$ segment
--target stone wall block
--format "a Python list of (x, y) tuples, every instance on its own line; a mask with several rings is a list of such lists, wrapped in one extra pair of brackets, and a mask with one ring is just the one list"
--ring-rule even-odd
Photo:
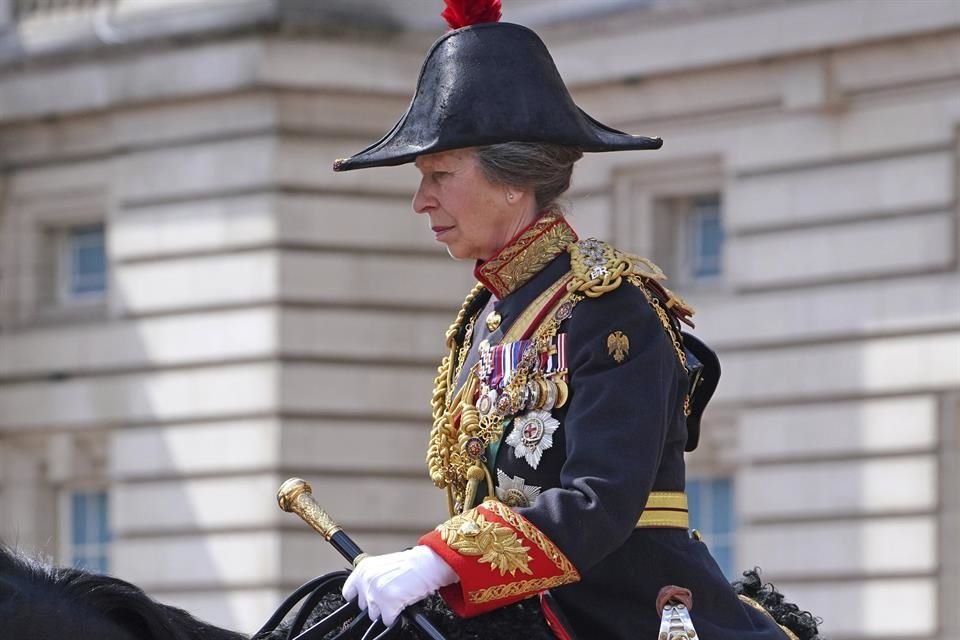
[(125, 539), (115, 540), (112, 549), (112, 558), (117, 574), (149, 591), (168, 591), (204, 588), (211, 590), (255, 585), (276, 582), (278, 575), (280, 532), (258, 531), (242, 531)]
[(954, 200), (954, 156), (946, 151), (919, 154), (833, 166), (816, 167), (805, 171), (795, 171), (742, 177), (732, 183), (726, 193), (727, 222), (733, 233), (799, 223), (843, 220), (946, 207)]
[[(731, 296), (724, 292), (691, 292), (688, 297), (697, 310), (697, 334), (724, 351), (746, 349), (754, 345), (781, 344), (792, 341), (856, 340), (881, 335), (960, 328), (960, 281), (953, 272), (942, 274), (879, 279), (866, 286), (860, 281), (782, 291), (772, 290), (745, 296)], [(760, 318), (760, 322), (745, 322), (744, 318)], [(688, 294), (683, 288), (677, 287), (681, 295)]]
[(374, 367), (358, 364), (333, 364), (291, 363), (282, 367), (280, 384), (280, 401), (282, 410), (294, 412), (320, 412), (334, 415), (391, 416), (407, 419), (429, 419), (429, 395), (437, 369), (433, 365)]
[[(688, 21), (647, 29), (639, 38), (635, 29), (596, 38), (546, 39), (566, 82), (575, 85), (583, 83), (599, 84), (624, 77), (642, 77), (724, 65), (751, 60), (793, 55), (827, 49), (838, 43), (847, 45), (909, 33), (935, 32), (960, 23), (956, 7), (950, 0), (932, 0), (924, 4), (924, 12), (915, 11), (911, 4), (892, 0), (847, 0), (822, 6), (792, 4), (778, 10), (753, 12), (748, 15), (729, 14), (708, 20)], [(752, 37), (744, 38), (743, 33), (750, 33)]]
[(425, 257), (418, 256), (360, 255), (353, 253), (325, 253), (300, 251), (282, 253), (280, 264), (280, 290), (282, 296), (292, 299), (315, 302), (334, 302), (353, 305), (390, 304), (407, 307), (416, 306), (450, 308), (454, 316), (460, 302), (476, 282), (470, 266), (452, 261), (444, 255)]
[(910, 513), (935, 510), (938, 498), (937, 463), (933, 455), (911, 455), (891, 458), (810, 463), (802, 465), (758, 466), (745, 468), (738, 476), (737, 487), (740, 493), (740, 512), (748, 521), (763, 519), (848, 517), (873, 514)]
[(717, 398), (724, 402), (784, 402), (868, 394), (898, 394), (939, 390), (960, 385), (960, 334), (952, 332), (868, 340), (859, 342), (774, 348), (740, 353), (720, 354), (724, 365), (724, 378), (717, 391)]
[[(820, 627), (822, 635), (829, 637), (862, 638), (866, 640), (895, 637), (910, 638), (930, 638), (936, 633), (939, 608), (935, 578), (926, 577), (867, 580), (845, 581), (825, 584), (778, 582), (777, 587), (793, 602), (799, 603), (802, 609), (814, 612), (825, 621)], [(910, 603), (909, 614), (904, 612), (904, 603)]]
[(225, 252), (235, 249), (269, 246), (278, 239), (275, 200), (268, 192), (258, 193), (124, 208), (112, 223), (110, 230), (110, 241), (115, 248), (114, 257), (119, 261), (173, 256), (195, 252)]
[[(422, 253), (431, 252), (443, 256), (444, 248), (434, 239), (427, 217), (412, 212), (411, 199), (417, 184), (411, 183), (408, 187), (411, 195), (380, 196), (355, 193), (280, 194), (275, 200), (279, 240), (299, 245), (343, 249), (383, 249), (395, 252), (408, 251)], [(319, 173), (325, 171), (323, 166), (314, 168)]]
[(752, 288), (813, 283), (855, 278), (889, 276), (945, 270), (956, 260), (953, 229), (955, 214), (951, 212), (938, 212), (863, 223), (788, 231), (782, 233), (744, 236), (730, 241), (727, 263), (730, 270), (730, 283), (736, 287)]
[(282, 351), (289, 356), (326, 357), (374, 361), (382, 360), (407, 361), (420, 363), (439, 362), (441, 357), (447, 353), (442, 337), (455, 316), (455, 312), (430, 312), (420, 311), (386, 314), (360, 309), (319, 308), (315, 309), (287, 309), (281, 312), (279, 331)]
[(134, 321), (81, 325), (68, 324), (0, 336), (0, 378), (42, 374), (49, 371), (91, 373), (124, 369), (150, 369), (188, 365), (221, 363), (239, 359), (264, 358), (275, 352), (275, 313), (265, 308), (260, 308), (144, 318)]
[(126, 540), (138, 535), (154, 536), (171, 533), (192, 533), (198, 531), (265, 528), (276, 523), (280, 513), (275, 498), (279, 484), (274, 475), (262, 473), (241, 476), (172, 479), (120, 484), (115, 486), (112, 497), (115, 514), (113, 525), (117, 536)]
[(0, 386), (0, 431), (7, 429), (64, 428), (86, 428), (159, 421), (179, 421), (266, 412), (276, 408), (275, 369), (271, 364), (240, 364), (213, 367), (46, 382), (26, 382)]
[(314, 473), (327, 475), (341, 473), (398, 474), (410, 478), (426, 478), (427, 470), (424, 461), (431, 418), (424, 416), (422, 420), (395, 422), (388, 418), (367, 420), (347, 419), (287, 419), (283, 420), (279, 459), (286, 468), (302, 469), (304, 473)]
[[(803, 523), (746, 527), (737, 537), (738, 554), (747, 562), (761, 566), (765, 577), (778, 583), (785, 580), (808, 578), (823, 580), (827, 578), (927, 574), (937, 570), (938, 556), (936, 539), (937, 523), (933, 516), (903, 518), (873, 518), (854, 521)], [(808, 606), (806, 602), (800, 602), (800, 606)]]
[(116, 161), (116, 197), (122, 205), (148, 203), (171, 198), (181, 200), (191, 196), (217, 194), (222, 195), (270, 184), (273, 170), (275, 141), (272, 136), (262, 135), (254, 137), (199, 143), (132, 153)]
[(864, 400), (744, 409), (739, 414), (741, 453), (745, 459), (761, 460), (766, 462), (809, 457), (933, 451), (938, 443), (938, 415), (934, 396), (921, 395)]
[[(113, 433), (110, 453), (111, 477), (120, 482), (164, 478), (219, 475), (229, 477), (233, 474), (249, 472), (256, 473), (287, 462), (286, 456), (280, 455), (280, 425), (276, 419), (248, 419), (175, 424), (119, 430)], [(130, 485), (134, 490), (139, 485)]]
[(373, 141), (368, 137), (357, 136), (319, 137), (312, 138), (301, 135), (286, 135), (279, 141), (274, 169), (274, 176), (277, 183), (301, 189), (316, 190), (325, 190), (356, 195), (385, 195), (403, 199), (412, 198), (419, 184), (420, 175), (412, 163), (395, 167), (377, 167), (339, 173), (331, 169), (336, 159), (349, 157), (363, 150)]
[(278, 292), (279, 257), (272, 251), (252, 251), (243, 253), (203, 255), (173, 260), (129, 263), (116, 270), (115, 279), (117, 286), (116, 299), (119, 313), (127, 315), (173, 311), (185, 312), (241, 304), (262, 304), (276, 299)]

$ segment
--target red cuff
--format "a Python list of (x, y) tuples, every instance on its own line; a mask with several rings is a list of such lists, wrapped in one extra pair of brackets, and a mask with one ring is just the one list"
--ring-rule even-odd
[(529, 597), (545, 590), (578, 581), (580, 577), (574, 566), (544, 534), (526, 519), (498, 501), (488, 500), (481, 505), (449, 520), (421, 538), (419, 543), (427, 546), (443, 558), (460, 578), (459, 582), (440, 589), (440, 593), (452, 610), (462, 617), (472, 617)]

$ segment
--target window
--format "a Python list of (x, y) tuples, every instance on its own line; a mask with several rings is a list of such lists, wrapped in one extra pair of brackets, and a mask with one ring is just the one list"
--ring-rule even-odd
[(719, 199), (715, 196), (705, 196), (692, 199), (690, 208), (686, 215), (684, 234), (688, 244), (686, 252), (687, 261), (686, 270), (687, 277), (692, 280), (703, 280), (720, 276), (722, 268), (723, 228), (721, 223)]
[(17, 202), (17, 206), (6, 208), (0, 216), (0, 271), (17, 277), (0, 278), (0, 325), (16, 327), (105, 319), (110, 313), (111, 269), (108, 246), (109, 224), (109, 201), (107, 192), (101, 186), (38, 193)]
[(108, 571), (108, 554), (111, 537), (109, 526), (108, 496), (106, 490), (96, 490), (92, 491), (76, 491), (69, 494), (68, 518), (69, 524), (69, 534), (68, 560), (73, 566), (95, 572), (104, 573)]
[(689, 504), (690, 526), (700, 532), (711, 553), (728, 579), (736, 579), (739, 575), (735, 567), (734, 548), (735, 520), (732, 479), (727, 477), (693, 478), (687, 480), (686, 488)]
[(54, 232), (58, 236), (56, 261), (59, 298), (61, 302), (69, 302), (103, 298), (107, 289), (107, 261), (104, 225), (99, 224), (68, 227)]
[(706, 154), (664, 159), (618, 167), (613, 176), (613, 217), (611, 221), (611, 236), (615, 237), (618, 248), (650, 259), (662, 268), (670, 279), (668, 286), (682, 296), (694, 289), (717, 292), (724, 284), (724, 201), (723, 194), (729, 171), (725, 169), (723, 156)]
[(672, 241), (667, 244), (672, 247), (672, 273), (667, 273), (687, 285), (709, 284), (721, 280), (723, 267), (724, 233), (721, 212), (721, 202), (718, 194), (704, 194), (695, 196), (671, 198), (662, 204), (661, 209), (664, 225), (672, 236)]

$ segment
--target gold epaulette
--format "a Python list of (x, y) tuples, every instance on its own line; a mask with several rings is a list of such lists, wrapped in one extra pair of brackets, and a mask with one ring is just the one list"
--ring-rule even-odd
[(647, 258), (619, 251), (607, 243), (592, 238), (569, 244), (567, 249), (571, 258), (571, 270), (573, 277), (567, 290), (580, 292), (589, 297), (597, 297), (618, 288), (625, 278), (639, 286), (648, 286), (654, 290), (669, 312), (685, 323), (692, 325), (688, 320), (694, 313), (692, 307), (662, 284), (666, 279), (664, 272), (655, 264)]
[(633, 265), (628, 256), (616, 250), (608, 244), (592, 238), (569, 244), (567, 249), (570, 254), (572, 279), (568, 285), (568, 290), (581, 293), (588, 297), (595, 298), (618, 288), (625, 277), (633, 271)]

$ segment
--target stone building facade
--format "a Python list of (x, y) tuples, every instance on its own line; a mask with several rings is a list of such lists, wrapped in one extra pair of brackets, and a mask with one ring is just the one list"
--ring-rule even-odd
[[(291, 474), (311, 479), (320, 500), (370, 552), (400, 549), (445, 516), (444, 498), (426, 480), (423, 463), (429, 393), (444, 330), (472, 281), (470, 265), (450, 262), (409, 207), (418, 174), (409, 167), (333, 175), (330, 164), (379, 136), (405, 108), (426, 48), (442, 28), (433, 2), (249, 0), (0, 0), (0, 539), (68, 561), (84, 558), (218, 623), (250, 631), (297, 583), (341, 563), (319, 538), (274, 505), (275, 488)], [(725, 374), (690, 467), (695, 478), (733, 478), (734, 562), (760, 566), (784, 591), (825, 618), (824, 631), (836, 640), (960, 638), (960, 289), (957, 184), (960, 111), (960, 4), (953, 0), (597, 0), (589, 3), (512, 0), (504, 16), (541, 32), (581, 107), (619, 129), (664, 137), (662, 151), (590, 155), (579, 166), (570, 200), (574, 227), (659, 262), (698, 312), (698, 333), (720, 351)]]

